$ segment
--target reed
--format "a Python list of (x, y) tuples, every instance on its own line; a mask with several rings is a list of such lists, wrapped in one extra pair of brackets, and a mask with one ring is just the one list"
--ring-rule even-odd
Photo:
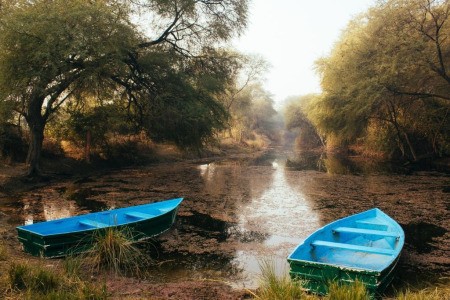
[(255, 292), (249, 291), (255, 299), (264, 300), (276, 300), (307, 299), (314, 299), (313, 296), (308, 295), (304, 292), (301, 281), (293, 281), (286, 275), (280, 277), (276, 275), (274, 263), (268, 260), (264, 260), (260, 262), (261, 275), (259, 288)]
[(93, 241), (93, 247), (85, 255), (82, 262), (90, 266), (92, 271), (96, 272), (105, 271), (109, 271), (117, 275), (123, 275), (130, 274), (136, 276), (140, 276), (144, 274), (150, 262), (141, 249), (137, 247), (134, 237), (136, 235), (128, 228), (123, 228), (111, 227), (104, 230), (99, 230), (94, 233)]

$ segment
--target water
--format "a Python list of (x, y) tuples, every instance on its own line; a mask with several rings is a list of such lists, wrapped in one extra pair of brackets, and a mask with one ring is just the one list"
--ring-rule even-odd
[(280, 150), (275, 150), (254, 160), (217, 162), (206, 164), (180, 163), (165, 164), (125, 170), (68, 181), (54, 182), (24, 194), (0, 195), (0, 217), (11, 227), (27, 223), (49, 220), (83, 213), (139, 204), (177, 197), (185, 197), (173, 229), (150, 241), (149, 251), (160, 267), (155, 268), (153, 280), (163, 282), (205, 278), (227, 282), (237, 288), (257, 288), (260, 271), (260, 263), (264, 260), (275, 262), (277, 274), (286, 275), (288, 271), (286, 258), (294, 248), (316, 229), (336, 219), (374, 207), (379, 207), (402, 224), (406, 234), (405, 254), (400, 261), (401, 274), (395, 284), (401, 285), (411, 283), (418, 279), (421, 273), (441, 276), (450, 270), (447, 252), (449, 220), (448, 216), (449, 204), (448, 188), (450, 184), (449, 175), (432, 170), (420, 172), (383, 164), (300, 153), (286, 153)]

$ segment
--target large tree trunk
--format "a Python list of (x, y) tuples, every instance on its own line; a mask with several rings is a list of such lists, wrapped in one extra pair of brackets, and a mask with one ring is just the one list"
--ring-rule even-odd
[(28, 151), (27, 158), (26, 162), (28, 167), (28, 171), (27, 175), (32, 177), (40, 175), (40, 164), (42, 148), (44, 136), (44, 124), (35, 124), (41, 122), (37, 122), (34, 124), (29, 124), (30, 128), (30, 143)]
[(42, 148), (44, 137), (44, 130), (46, 122), (46, 118), (41, 114), (41, 110), (44, 98), (40, 97), (36, 97), (31, 99), (28, 106), (28, 112), (25, 117), (29, 127), (30, 133), (30, 142), (27, 157), (26, 163), (28, 167), (28, 171), (27, 175), (31, 177), (40, 176), (40, 164)]

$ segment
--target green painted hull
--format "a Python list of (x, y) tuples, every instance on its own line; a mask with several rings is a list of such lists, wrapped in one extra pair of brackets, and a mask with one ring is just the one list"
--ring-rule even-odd
[(345, 284), (353, 284), (356, 280), (364, 284), (371, 298), (375, 297), (383, 292), (393, 279), (394, 275), (394, 270), (398, 261), (398, 257), (390, 266), (381, 272), (358, 269), (347, 268), (340, 266), (311, 262), (290, 260), (290, 275), (293, 280), (302, 280), (304, 288), (311, 292), (322, 295), (328, 294), (328, 287), (330, 282), (335, 281)]
[(141, 221), (123, 225), (111, 226), (104, 228), (98, 228), (71, 233), (48, 235), (41, 235), (25, 230), (18, 228), (18, 240), (22, 243), (24, 251), (35, 256), (46, 257), (60, 257), (84, 252), (88, 250), (92, 247), (94, 237), (111, 228), (115, 228), (119, 230), (125, 228), (131, 232), (135, 241), (140, 240), (161, 234), (172, 226), (175, 220), (178, 209), (178, 206), (174, 209), (151, 219), (146, 219)]

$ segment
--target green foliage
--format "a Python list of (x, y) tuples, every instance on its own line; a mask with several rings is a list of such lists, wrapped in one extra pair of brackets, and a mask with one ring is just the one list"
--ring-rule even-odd
[[(105, 127), (99, 125), (104, 115), (90, 112), (82, 107), (93, 97), (98, 99), (98, 106), (115, 103), (130, 114), (131, 126), (143, 126), (153, 139), (173, 141), (180, 146), (198, 148), (219, 129), (223, 128), (227, 116), (222, 105), (214, 97), (223, 90), (233, 71), (229, 63), (234, 59), (227, 52), (215, 50), (219, 43), (230, 39), (241, 32), (246, 25), (248, 1), (235, 0), (215, 1), (169, 0), (129, 1), (99, 0), (49, 1), (45, 0), (23, 1), (18, 0), (14, 4), (2, 6), (0, 16), (0, 100), (11, 101), (17, 111), (24, 116), (29, 127), (31, 140), (28, 158), (30, 174), (37, 173), (45, 127), (52, 117), (70, 102), (81, 114), (74, 112), (72, 122), (74, 135), (79, 135), (89, 127), (100, 137), (105, 135)], [(144, 24), (131, 24), (136, 12), (149, 14), (154, 21), (151, 25), (152, 36), (146, 36), (139, 26)]]
[[(214, 95), (217, 91), (217, 86), (211, 87), (203, 81), (207, 77), (214, 81), (218, 81), (217, 69), (211, 70), (207, 65), (197, 71), (198, 66), (191, 66), (197, 62), (179, 57), (179, 61), (174, 61), (172, 56), (152, 52), (140, 58), (139, 62), (143, 71), (152, 79), (151, 83), (152, 88), (146, 88), (134, 93), (144, 101), (133, 103), (131, 114), (134, 118), (135, 123), (143, 127), (151, 138), (156, 141), (170, 141), (183, 148), (190, 148), (199, 149), (218, 130), (223, 128), (228, 115), (222, 105), (217, 102)], [(151, 84), (143, 79), (142, 84)]]
[(316, 128), (310, 120), (307, 115), (309, 103), (313, 102), (317, 95), (305, 95), (307, 96), (291, 98), (288, 102), (284, 108), (285, 125), (288, 130), (296, 129), (298, 132), (297, 140), (297, 144), (303, 149), (312, 148), (323, 146), (322, 141), (322, 136), (318, 133)]
[(439, 156), (448, 153), (448, 112), (450, 108), (450, 81), (447, 75), (450, 58), (450, 43), (448, 37), (450, 30), (450, 22), (447, 2), (419, 0), (411, 1), (392, 0), (380, 3), (365, 14), (352, 21), (329, 56), (321, 59), (317, 63), (317, 68), (322, 78), (323, 94), (310, 103), (307, 113), (308, 118), (315, 125), (318, 131), (326, 135), (333, 135), (335, 142), (342, 143), (353, 143), (367, 134), (369, 125), (390, 129), (379, 137), (387, 140), (374, 143), (372, 135), (370, 144), (382, 144), (388, 153), (401, 153), (402, 156), (415, 160), (422, 154), (432, 153)]

